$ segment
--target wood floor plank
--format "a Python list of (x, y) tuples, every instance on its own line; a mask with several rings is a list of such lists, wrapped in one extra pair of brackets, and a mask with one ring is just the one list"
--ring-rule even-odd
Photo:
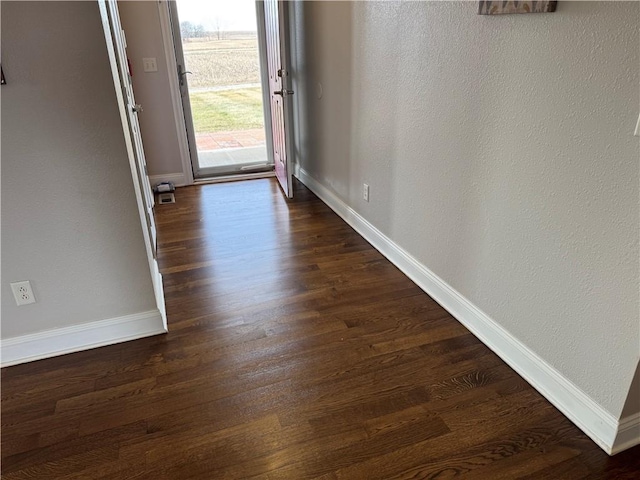
[(297, 181), (294, 200), (285, 200), (273, 179), (178, 188), (175, 204), (157, 206), (158, 260), (163, 274), (169, 325), (168, 334), (2, 369), (2, 477), (9, 479), (291, 479), (348, 480), (452, 478), (640, 479), (640, 451), (638, 447), (610, 458), (500, 359)]

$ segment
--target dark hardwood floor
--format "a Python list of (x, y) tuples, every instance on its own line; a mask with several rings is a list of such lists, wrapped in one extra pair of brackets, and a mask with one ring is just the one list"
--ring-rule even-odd
[(176, 204), (158, 206), (159, 258), (164, 278), (170, 330), (169, 334), (3, 369), (2, 374), (2, 470), (4, 479), (354, 479), (514, 479), (640, 479), (640, 450), (636, 448), (610, 458), (497, 357), (299, 183), (294, 201), (286, 202), (273, 179), (182, 188), (176, 192)]

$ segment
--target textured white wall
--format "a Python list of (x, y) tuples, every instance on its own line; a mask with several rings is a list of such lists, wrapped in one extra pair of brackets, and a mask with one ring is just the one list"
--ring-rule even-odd
[[(2, 65), (9, 84), (2, 86), (2, 339), (45, 330), (151, 310), (156, 308), (132, 181), (98, 7), (96, 2), (8, 2), (2, 1)], [(16, 280), (31, 280), (38, 303), (16, 308), (8, 283)]]
[[(640, 5), (636, 2), (560, 2), (557, 14), (477, 16), (477, 2), (307, 2), (296, 6), (297, 65), (296, 84), (300, 126), (298, 163), (379, 229), (566, 376), (612, 414), (620, 415), (640, 356), (639, 297), (639, 140), (632, 136), (639, 109), (639, 37)], [(363, 181), (371, 185), (369, 204), (360, 198)], [(323, 85), (323, 97), (318, 99), (317, 82)]]
[[(149, 175), (157, 175), (181, 173), (183, 169), (181, 161), (168, 76), (167, 65), (163, 43), (157, 1), (122, 1), (118, 3), (123, 28), (127, 38), (127, 54), (132, 64), (134, 92), (137, 102), (143, 105), (143, 112), (139, 115), (139, 119), (148, 167)], [(144, 72), (142, 59), (146, 57), (156, 57), (158, 72)], [(172, 66), (172, 72), (176, 69)]]

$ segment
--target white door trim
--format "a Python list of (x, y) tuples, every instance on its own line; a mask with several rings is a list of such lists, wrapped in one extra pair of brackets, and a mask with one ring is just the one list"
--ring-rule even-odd
[(268, 163), (275, 166), (273, 151), (273, 139), (271, 118), (270, 89), (268, 73), (266, 37), (265, 24), (264, 1), (258, 0), (255, 2), (256, 6), (257, 33), (260, 69), (260, 77), (262, 89), (263, 103), (263, 109), (265, 136), (267, 151)]
[[(278, 3), (280, 26), (279, 24), (281, 43), (281, 62), (282, 68), (288, 73), (283, 80), (283, 89), (291, 89), (294, 93), (292, 82), (292, 58), (290, 28), (290, 10), (291, 2), (280, 0)], [(288, 197), (293, 198), (293, 181), (295, 150), (294, 149), (294, 129), (293, 97), (290, 95), (283, 98), (284, 129), (285, 139), (285, 147), (287, 159), (286, 165), (287, 175), (287, 180), (289, 188)]]
[(156, 299), (157, 308), (161, 315), (166, 331), (167, 324), (162, 278), (159, 271), (153, 248), (153, 241), (147, 227), (147, 204), (140, 185), (138, 168), (129, 131), (129, 125), (127, 115), (127, 106), (122, 92), (120, 76), (114, 47), (112, 42), (111, 33), (112, 29), (109, 20), (106, 2), (116, 0), (99, 0), (98, 2), (105, 39), (106, 46), (109, 59), (116, 96), (131, 173), (136, 200), (149, 267), (150, 274)]
[(160, 23), (167, 67), (171, 101), (179, 147), (183, 179), (183, 185), (193, 185), (194, 179), (186, 130), (184, 113), (178, 80), (176, 67), (177, 63), (175, 53), (169, 10), (169, 6), (167, 0), (158, 0), (158, 6)]

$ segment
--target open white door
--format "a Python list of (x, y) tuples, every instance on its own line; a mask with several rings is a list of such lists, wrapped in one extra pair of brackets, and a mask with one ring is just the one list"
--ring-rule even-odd
[(166, 325), (166, 318), (162, 280), (156, 260), (156, 229), (153, 211), (154, 205), (154, 195), (150, 185), (137, 115), (142, 109), (135, 101), (126, 51), (126, 40), (121, 25), (117, 4), (115, 0), (98, 0), (103, 27), (114, 81), (121, 119), (124, 129), (125, 142), (129, 158), (140, 216), (142, 221), (146, 247), (157, 304)]
[(154, 198), (148, 175), (138, 120), (138, 113), (142, 111), (141, 105), (136, 104), (134, 96), (126, 49), (126, 39), (121, 26), (117, 2), (112, 0), (100, 0), (100, 6), (105, 8), (110, 32), (109, 37), (112, 41), (119, 78), (119, 86), (124, 100), (127, 116), (127, 121), (133, 153), (138, 174), (137, 178), (145, 201), (146, 221), (152, 243), (151, 247), (155, 258), (156, 242), (156, 228), (153, 214)]
[(276, 176), (286, 196), (292, 199), (293, 195), (292, 181), (293, 167), (292, 143), (293, 139), (291, 130), (292, 126), (292, 102), (290, 96), (295, 93), (290, 88), (289, 70), (288, 23), (288, 2), (279, 0), (264, 0), (264, 10), (267, 60), (270, 94), (271, 127), (273, 140), (273, 154)]

